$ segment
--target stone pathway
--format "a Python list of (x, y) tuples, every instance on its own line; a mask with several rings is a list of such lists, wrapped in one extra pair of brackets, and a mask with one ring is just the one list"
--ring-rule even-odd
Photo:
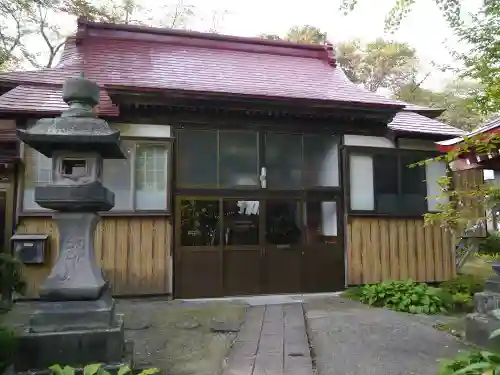
[(307, 300), (303, 307), (306, 313), (308, 333), (318, 375), (436, 375), (439, 360), (454, 358), (460, 351), (472, 349), (451, 335), (432, 328), (433, 318), (400, 313), (386, 309), (371, 308), (356, 302), (337, 297), (333, 298)]
[(244, 322), (233, 346), (223, 375), (305, 375), (309, 375), (313, 373), (302, 304), (286, 304), (280, 305), (255, 306), (248, 308)]

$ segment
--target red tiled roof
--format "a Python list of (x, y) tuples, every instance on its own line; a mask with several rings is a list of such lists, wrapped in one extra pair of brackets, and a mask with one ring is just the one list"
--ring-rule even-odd
[[(10, 82), (21, 85), (0, 97), (0, 111), (57, 113), (67, 107), (61, 100), (61, 85), (69, 77), (74, 77), (81, 72), (101, 86), (100, 115), (118, 115), (118, 109), (111, 101), (106, 91), (106, 86), (116, 86), (132, 90), (155, 89), (195, 91), (266, 98), (320, 100), (369, 106), (391, 107), (395, 110), (405, 107), (418, 112), (425, 108), (388, 98), (359, 87), (349, 81), (341, 68), (335, 67), (335, 62), (328, 48), (320, 45), (303, 45), (285, 42), (172, 30), (95, 23), (79, 20), (77, 36), (68, 39), (58, 67), (36, 71), (12, 72), (0, 74), (0, 82)], [(434, 120), (407, 112), (398, 114), (389, 126), (396, 130), (456, 135), (461, 134), (459, 130)]]
[(464, 131), (439, 121), (421, 115), (410, 111), (402, 111), (397, 113), (393, 121), (387, 126), (391, 129), (397, 131), (412, 132), (428, 134), (435, 134), (455, 136), (456, 135), (463, 135)]
[[(9, 112), (39, 112), (51, 114), (58, 114), (69, 107), (62, 99), (62, 92), (61, 88), (56, 88), (52, 86), (34, 86), (20, 85), (9, 91), (0, 97), (0, 111)], [(99, 114), (105, 116), (118, 116), (118, 107), (113, 104), (105, 91), (101, 91), (100, 103), (96, 109)]]
[(396, 101), (365, 90), (351, 83), (340, 68), (336, 68), (327, 47), (319, 45), (306, 45), (197, 33), (138, 27), (92, 23), (84, 23), (80, 21), (78, 37), (68, 40), (63, 57), (56, 68), (27, 72), (13, 72), (0, 75), (0, 81), (15, 81), (32, 84), (37, 83), (61, 84), (67, 78), (81, 71), (104, 87), (108, 85), (127, 87), (184, 90), (265, 97), (322, 100), (397, 107), (402, 105)]

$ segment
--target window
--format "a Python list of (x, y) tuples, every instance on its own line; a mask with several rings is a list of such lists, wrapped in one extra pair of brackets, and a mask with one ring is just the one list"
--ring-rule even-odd
[(281, 189), (285, 190), (294, 189), (309, 189), (339, 186), (339, 169), (338, 146), (336, 138), (326, 135), (275, 134), (271, 133), (266, 135), (265, 156), (265, 164), (267, 171), (267, 188), (272, 189)]
[[(177, 185), (182, 188), (265, 189), (276, 190), (292, 190), (339, 187), (339, 151), (337, 138), (326, 135), (312, 135), (267, 133), (261, 139), (258, 132), (245, 130), (183, 130), (178, 131), (177, 144)], [(258, 140), (265, 139), (263, 146)], [(260, 160), (261, 154), (264, 160)]]
[(178, 132), (178, 154), (177, 183), (180, 187), (189, 188), (256, 188), (260, 186), (259, 173), (258, 144), (258, 133), (253, 131), (213, 130), (183, 130)]
[(440, 194), (438, 182), (439, 178), (446, 174), (446, 165), (442, 162), (435, 162), (422, 166), (409, 167), (410, 165), (430, 157), (427, 155), (413, 152), (383, 151), (382, 150), (368, 154), (352, 150), (348, 155), (350, 167), (350, 211), (360, 211), (391, 215), (421, 215), (428, 211), (437, 211), (437, 200), (426, 197)]
[(306, 244), (323, 244), (336, 243), (338, 234), (337, 219), (337, 205), (335, 201), (308, 201), (304, 203), (306, 239)]
[[(169, 142), (145, 142), (123, 141), (122, 146), (127, 156), (127, 159), (104, 159), (103, 164), (103, 185), (113, 192), (115, 196), (115, 205), (112, 211), (169, 211), (169, 193), (168, 189), (169, 179), (169, 164), (171, 147)], [(51, 183), (52, 165), (51, 159), (45, 157), (33, 149), (26, 147), (26, 167), (23, 200), (23, 207), (24, 211), (45, 210), (34, 202), (34, 189), (36, 185)], [(78, 169), (78, 165), (71, 164), (72, 169)]]

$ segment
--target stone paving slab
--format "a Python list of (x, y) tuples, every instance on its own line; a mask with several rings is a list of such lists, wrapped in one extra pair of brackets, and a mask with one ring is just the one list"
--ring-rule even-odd
[(397, 312), (386, 309), (373, 308), (339, 297), (323, 299), (310, 299), (303, 305), (306, 313), (307, 326), (317, 373), (323, 375), (436, 375), (439, 359), (447, 359), (455, 357), (460, 351), (472, 349), (453, 336), (437, 330), (417, 316)]
[(312, 364), (306, 330), (303, 309), (301, 304), (285, 304), (279, 305), (256, 306), (248, 308), (244, 322), (233, 346), (223, 375), (312, 375)]

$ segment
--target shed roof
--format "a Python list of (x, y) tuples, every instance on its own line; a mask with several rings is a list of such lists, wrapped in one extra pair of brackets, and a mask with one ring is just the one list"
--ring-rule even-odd
[[(101, 86), (101, 102), (98, 110), (101, 115), (118, 116), (118, 107), (113, 104), (105, 89), (118, 87), (132, 91), (160, 89), (245, 96), (264, 99), (316, 100), (372, 108), (389, 108), (395, 111), (407, 108), (423, 114), (427, 108), (412, 105), (371, 92), (350, 82), (341, 68), (337, 67), (331, 46), (298, 44), (287, 42), (136, 26), (96, 23), (79, 18), (77, 34), (67, 40), (60, 62), (56, 67), (35, 71), (11, 72), (0, 74), (0, 83), (12, 84), (15, 88), (0, 97), (0, 112), (25, 112), (58, 113), (67, 107), (61, 99), (61, 86), (65, 80), (82, 72)], [(461, 134), (458, 130), (433, 120), (429, 123), (419, 114), (419, 125), (414, 121), (407, 125), (402, 120), (412, 117), (407, 112), (395, 118), (389, 127), (400, 130), (436, 134)]]

